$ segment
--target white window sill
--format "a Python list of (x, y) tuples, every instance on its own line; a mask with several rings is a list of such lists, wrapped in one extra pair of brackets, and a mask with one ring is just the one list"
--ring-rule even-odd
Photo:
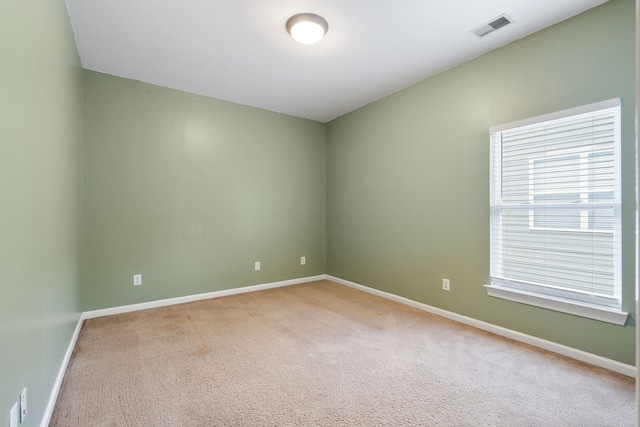
[(626, 323), (628, 313), (618, 310), (595, 306), (537, 294), (491, 284), (492, 285), (484, 285), (489, 296), (508, 300), (552, 310), (597, 320), (622, 326)]

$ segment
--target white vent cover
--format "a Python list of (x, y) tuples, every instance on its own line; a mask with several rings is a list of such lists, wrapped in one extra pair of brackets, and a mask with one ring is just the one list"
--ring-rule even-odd
[(514, 22), (508, 15), (503, 14), (488, 22), (470, 31), (474, 34), (479, 37), (483, 37), (505, 26)]

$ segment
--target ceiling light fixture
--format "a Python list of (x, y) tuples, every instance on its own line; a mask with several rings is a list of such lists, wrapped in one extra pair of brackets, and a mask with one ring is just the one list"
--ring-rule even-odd
[(316, 43), (321, 40), (328, 30), (328, 24), (325, 19), (317, 15), (310, 13), (301, 13), (293, 16), (288, 19), (286, 25), (287, 30), (293, 38), (293, 39), (302, 44), (310, 45)]

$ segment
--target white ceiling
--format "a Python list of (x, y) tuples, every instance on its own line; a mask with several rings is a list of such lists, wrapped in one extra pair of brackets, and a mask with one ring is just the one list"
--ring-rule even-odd
[[(605, 2), (605, 0), (248, 0), (66, 0), (83, 68), (301, 117), (326, 122), (440, 72)], [(296, 43), (285, 30), (288, 17), (301, 12), (310, 12), (323, 16), (329, 23), (329, 32), (317, 45), (307, 46)], [(469, 31), (505, 13), (515, 22), (483, 38), (478, 38)]]

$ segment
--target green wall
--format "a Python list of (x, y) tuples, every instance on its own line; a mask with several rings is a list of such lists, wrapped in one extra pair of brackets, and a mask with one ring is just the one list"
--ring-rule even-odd
[[(58, 370), (81, 310), (96, 309), (327, 273), (465, 315), (634, 365), (634, 184), (633, 110), (634, 90), (634, 1), (616, 0), (450, 70), (333, 121), (326, 125), (81, 69), (64, 1), (0, 0), (0, 242), (0, 420), (5, 420), (22, 387), (28, 387), (30, 412), (24, 427), (40, 424)], [(623, 155), (624, 309), (633, 314), (625, 328), (488, 297), (482, 285), (489, 281), (489, 126), (615, 97), (623, 97)], [(143, 273), (143, 286), (132, 287), (132, 274)], [(451, 278), (451, 292), (441, 291), (441, 277)], [(262, 261), (262, 271), (254, 272), (253, 262)], [(307, 256), (307, 265), (299, 265), (300, 256)]]
[(78, 306), (80, 223), (80, 176), (82, 72), (64, 1), (4, 0), (0, 2), (0, 364), (0, 426), (8, 425), (9, 411), (23, 387), (27, 387), (29, 412), (22, 427), (39, 425), (61, 363), (79, 316)]
[[(82, 289), (82, 310), (89, 310), (322, 274), (325, 270), (325, 125), (319, 123), (85, 70), (84, 79), (84, 107)], [(132, 287), (132, 275), (143, 274), (143, 286)], [(254, 261), (261, 261), (262, 271), (254, 271)], [(300, 256), (306, 256), (306, 265), (300, 266)]]
[[(634, 235), (635, 183), (634, 172), (635, 16), (633, 0), (613, 0), (601, 6), (445, 72), (328, 123), (327, 132), (327, 273), (467, 316), (634, 365)], [(489, 128), (490, 126), (616, 97), (623, 97), (623, 309), (632, 313), (626, 328), (488, 297), (483, 285), (489, 282)], [(443, 276), (451, 280), (451, 292), (441, 291)]]

